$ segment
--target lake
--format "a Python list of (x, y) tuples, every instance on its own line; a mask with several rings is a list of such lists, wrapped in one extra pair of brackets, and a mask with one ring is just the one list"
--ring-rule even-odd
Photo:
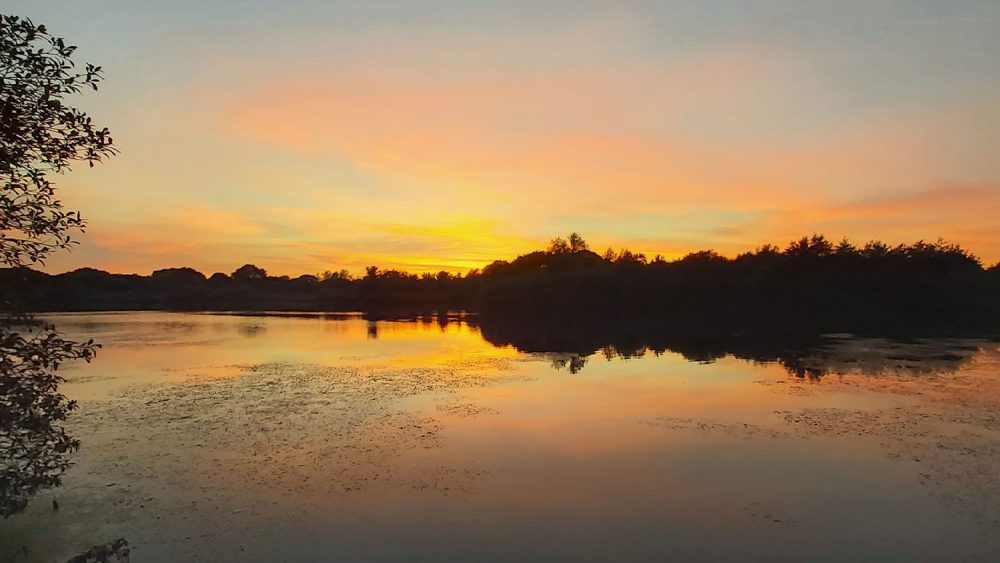
[(465, 314), (374, 320), (356, 314), (253, 315), (140, 312), (45, 316), (70, 336), (95, 339), (104, 345), (94, 363), (63, 366), (64, 392), (80, 403), (68, 426), (83, 444), (61, 488), (42, 492), (23, 513), (0, 522), (0, 556), (12, 561), (59, 561), (120, 536), (129, 539), (133, 561), (488, 560), (996, 561), (1000, 559), (1000, 344), (978, 339), (913, 339), (903, 342), (839, 334), (813, 339), (808, 346), (750, 343), (634, 346), (560, 343), (559, 335), (525, 340)]

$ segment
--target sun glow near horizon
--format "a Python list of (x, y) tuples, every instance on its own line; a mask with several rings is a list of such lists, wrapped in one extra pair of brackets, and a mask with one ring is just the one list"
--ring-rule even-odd
[(673, 258), (707, 248), (731, 256), (766, 243), (780, 244), (816, 232), (861, 243), (874, 238), (894, 243), (943, 238), (968, 248), (990, 265), (1000, 259), (1000, 161), (994, 157), (1000, 135), (1000, 6), (977, 2), (818, 6), (780, 1), (758, 7), (682, 2), (583, 3), (564, 6), (499, 3), (479, 5), (386, 3), (374, 6), (308, 2), (285, 9), (267, 5), (245, 10), (235, 3), (108, 3), (107, 17), (95, 18), (86, 7), (18, 0), (10, 10), (33, 18), (80, 45), (79, 58), (104, 66), (107, 79), (101, 91), (82, 98), (95, 120), (110, 127), (123, 154), (109, 162), (57, 178), (64, 201), (90, 221), (80, 246), (46, 264), (54, 272), (89, 266), (120, 272), (146, 273), (164, 267), (190, 266), (210, 274), (251, 262), (279, 276), (345, 269), (359, 274), (368, 264), (416, 272), (462, 272), (546, 246), (550, 238), (578, 230), (598, 252), (609, 246)]

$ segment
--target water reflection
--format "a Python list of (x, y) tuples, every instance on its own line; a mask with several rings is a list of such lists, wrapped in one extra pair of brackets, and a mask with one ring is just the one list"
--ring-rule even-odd
[[(782, 365), (788, 373), (801, 378), (818, 378), (831, 373), (855, 373), (878, 374), (893, 372), (931, 373), (955, 371), (968, 362), (984, 344), (998, 341), (995, 335), (964, 334), (959, 337), (935, 336), (927, 338), (905, 335), (867, 336), (811, 333), (798, 327), (770, 327), (766, 330), (738, 332), (722, 327), (679, 327), (648, 320), (576, 317), (571, 319), (481, 315), (450, 311), (401, 314), (397, 312), (377, 311), (361, 313), (235, 313), (240, 316), (260, 315), (277, 318), (317, 319), (326, 321), (365, 320), (366, 339), (377, 340), (388, 327), (437, 326), (443, 334), (451, 328), (478, 334), (484, 341), (497, 348), (506, 347), (547, 360), (553, 368), (577, 374), (592, 360), (599, 357), (607, 361), (628, 360), (674, 352), (690, 362), (708, 364), (729, 356), (754, 363)], [(247, 330), (267, 330), (263, 325), (248, 325)]]
[[(83, 444), (78, 464), (59, 493), (58, 519), (46, 505), (0, 527), (0, 552), (24, 540), (45, 560), (60, 560), (55, 546), (88, 547), (99, 537), (126, 536), (150, 561), (227, 560), (237, 553), (249, 560), (403, 559), (730, 560), (875, 559), (888, 541), (901, 559), (961, 560), (991, 552), (999, 541), (981, 539), (979, 521), (996, 520), (1000, 489), (991, 470), (1000, 460), (995, 436), (1000, 388), (996, 346), (985, 340), (861, 338), (847, 335), (727, 334), (622, 321), (603, 325), (562, 320), (543, 323), (460, 314), (301, 314), (245, 315), (132, 313), (62, 316), (53, 320), (72, 333), (85, 331), (106, 345), (97, 366), (69, 366), (67, 392), (83, 405), (74, 426)], [(963, 517), (941, 499), (960, 499)], [(958, 370), (958, 377), (924, 377)]]
[(584, 369), (590, 360), (600, 357), (608, 361), (639, 359), (647, 355), (660, 356), (666, 353), (675, 353), (692, 362), (708, 364), (729, 356), (754, 363), (781, 365), (790, 374), (802, 378), (819, 378), (831, 373), (882, 374), (892, 372), (926, 373), (955, 371), (970, 361), (983, 345), (997, 339), (985, 335), (923, 338), (910, 335), (898, 335), (862, 337), (844, 334), (817, 334), (791, 327), (741, 333), (703, 327), (678, 327), (649, 321), (594, 319), (544, 319), (503, 316), (484, 316), (448, 313), (401, 316), (367, 313), (369, 339), (378, 339), (379, 323), (418, 323), (425, 326), (435, 323), (444, 330), (450, 325), (457, 325), (479, 333), (483, 340), (496, 347), (507, 347), (548, 360), (553, 368), (575, 374)]
[(239, 330), (241, 334), (248, 338), (254, 338), (264, 333), (267, 329), (266, 325), (262, 324), (254, 323), (247, 323), (249, 324), (242, 325)]
[[(619, 362), (673, 353), (692, 363), (709, 364), (730, 357), (756, 364), (776, 364), (798, 378), (819, 378), (832, 373), (855, 373), (864, 374), (953, 372), (965, 365), (985, 346), (999, 341), (994, 335), (937, 336), (818, 334), (792, 327), (740, 332), (720, 328), (676, 326), (632, 319), (545, 319), (446, 312), (404, 314), (381, 311), (360, 313), (303, 313), (161, 314), (155, 320), (123, 315), (64, 315), (58, 322), (82, 333), (99, 335), (110, 326), (120, 329), (134, 322), (133, 330), (116, 331), (115, 338), (140, 338), (147, 342), (169, 335), (185, 334), (191, 341), (218, 342), (219, 329), (232, 326), (247, 339), (260, 339), (276, 322), (284, 333), (274, 336), (282, 346), (293, 338), (302, 338), (301, 347), (313, 344), (298, 331), (302, 326), (293, 321), (314, 321), (343, 337), (359, 329), (363, 340), (378, 342), (387, 338), (392, 347), (398, 347), (400, 338), (421, 340), (429, 332), (461, 335), (497, 350), (510, 350), (547, 361), (555, 369), (577, 374), (596, 361)], [(428, 359), (422, 356), (406, 356), (414, 350), (402, 348), (399, 361), (408, 358), (411, 364)]]
[(569, 353), (551, 352), (546, 352), (542, 353), (532, 353), (531, 356), (546, 359), (554, 370), (566, 370), (571, 374), (578, 374), (586, 365), (590, 356)]

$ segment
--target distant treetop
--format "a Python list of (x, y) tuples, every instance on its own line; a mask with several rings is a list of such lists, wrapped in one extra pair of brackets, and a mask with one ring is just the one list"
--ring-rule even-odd
[(266, 270), (250, 264), (246, 264), (235, 270), (231, 276), (234, 280), (253, 280), (264, 279), (268, 276)]

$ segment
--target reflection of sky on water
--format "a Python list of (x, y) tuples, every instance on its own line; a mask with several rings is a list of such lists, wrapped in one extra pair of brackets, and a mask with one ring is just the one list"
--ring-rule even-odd
[[(121, 535), (129, 538), (146, 561), (198, 559), (294, 560), (343, 559), (630, 560), (708, 559), (811, 560), (951, 560), (998, 554), (1000, 539), (986, 522), (995, 516), (1000, 493), (990, 475), (978, 471), (1000, 461), (996, 346), (977, 342), (932, 340), (904, 344), (842, 337), (825, 340), (822, 347), (787, 353), (785, 362), (760, 363), (728, 355), (704, 364), (669, 350), (623, 358), (606, 350), (584, 356), (558, 352), (528, 354), (486, 343), (474, 322), (395, 322), (346, 317), (131, 313), (52, 317), (68, 333), (92, 336), (106, 346), (92, 366), (68, 366), (66, 392), (82, 401), (80, 429), (84, 447), (59, 496), (62, 508), (56, 517), (39, 501), (22, 517), (0, 525), (0, 546), (20, 537), (37, 547), (44, 535), (85, 546)], [(792, 363), (826, 369), (822, 379), (799, 378), (789, 371)], [(575, 374), (569, 370), (572, 359), (587, 361)]]

